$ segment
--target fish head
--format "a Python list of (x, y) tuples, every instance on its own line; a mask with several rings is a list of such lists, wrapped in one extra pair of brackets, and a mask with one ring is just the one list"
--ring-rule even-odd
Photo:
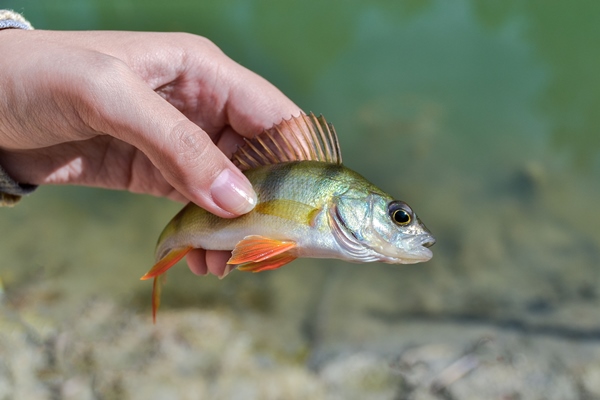
[(394, 264), (409, 264), (427, 261), (432, 258), (432, 251), (428, 248), (435, 244), (435, 238), (418, 217), (411, 207), (403, 201), (394, 200), (389, 196), (373, 192), (349, 191), (337, 198), (333, 207), (330, 211), (333, 231), (342, 250), (350, 261), (363, 262), (376, 261)]

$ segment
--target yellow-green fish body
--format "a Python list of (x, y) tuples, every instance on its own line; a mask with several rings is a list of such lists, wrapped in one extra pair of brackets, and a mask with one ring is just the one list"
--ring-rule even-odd
[(257, 204), (251, 212), (234, 219), (219, 218), (190, 202), (171, 221), (160, 236), (156, 251), (157, 264), (141, 279), (155, 278), (154, 312), (158, 306), (158, 294), (156, 278), (167, 270), (193, 248), (212, 250), (234, 250), (228, 264), (241, 270), (260, 271), (277, 268), (301, 257), (335, 258), (353, 262), (365, 262), (378, 261), (396, 264), (416, 263), (429, 260), (432, 256), (429, 247), (435, 243), (435, 239), (407, 204), (392, 197), (369, 182), (359, 174), (343, 166), (335, 131), (322, 117), (318, 118), (311, 114), (301, 116), (285, 121), (251, 140), (234, 155), (234, 160), (251, 182), (257, 194)]
[[(248, 236), (260, 236), (280, 241), (294, 241), (296, 245), (290, 252), (296, 257), (336, 258), (354, 262), (380, 261), (391, 263), (411, 263), (429, 260), (432, 251), (420, 244), (428, 245), (434, 240), (425, 228), (417, 235), (419, 228), (411, 230), (402, 237), (388, 215), (388, 204), (393, 202), (393, 198), (370, 183), (360, 175), (343, 166), (315, 161), (298, 161), (258, 167), (244, 172), (256, 191), (258, 199), (256, 207), (249, 213), (234, 219), (220, 218), (189, 202), (171, 221), (160, 236), (156, 254), (158, 261), (173, 249), (184, 247), (200, 248), (214, 250), (233, 250), (238, 243)], [(411, 236), (411, 244), (421, 242), (412, 248), (400, 245), (390, 246), (392, 240), (406, 240), (407, 235)], [(349, 248), (348, 241), (359, 234), (363, 241), (361, 249)], [(373, 223), (373, 217), (387, 219), (389, 223)], [(354, 247), (359, 247), (361, 243), (357, 238)], [(419, 224), (415, 214), (414, 220)]]

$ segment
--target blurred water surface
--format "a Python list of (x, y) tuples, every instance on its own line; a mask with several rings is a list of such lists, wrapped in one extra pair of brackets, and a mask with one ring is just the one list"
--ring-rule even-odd
[[(340, 354), (378, 354), (390, 363), (409, 349), (433, 344), (462, 349), (483, 337), (503, 343), (500, 335), (513, 335), (507, 353), (526, 342), (543, 346), (535, 352), (561, 361), (559, 373), (543, 358), (530, 357), (528, 367), (534, 376), (558, 374), (566, 381), (556, 398), (570, 398), (580, 383), (588, 393), (600, 394), (597, 381), (586, 376), (600, 370), (595, 360), (600, 356), (600, 214), (597, 210), (600, 199), (600, 50), (600, 3), (592, 1), (483, 0), (333, 1), (259, 1), (55, 0), (51, 2), (3, 0), (1, 7), (23, 12), (37, 29), (186, 31), (209, 37), (236, 61), (266, 77), (306, 110), (324, 114), (337, 128), (346, 164), (413, 207), (438, 239), (432, 262), (412, 266), (354, 265), (336, 261), (300, 260), (277, 271), (260, 274), (235, 273), (222, 282), (213, 277), (195, 277), (183, 266), (174, 269), (164, 290), (162, 312), (167, 316), (181, 311), (220, 312), (252, 333), (258, 353), (270, 347), (279, 355), (270, 363), (291, 363), (326, 381), (348, 386), (344, 378), (334, 379)], [(43, 187), (14, 209), (0, 210), (2, 227), (0, 277), (4, 283), (4, 308), (12, 314), (44, 316), (44, 323), (27, 321), (28, 326), (51, 326), (56, 336), (99, 298), (117, 303), (114, 313), (139, 315), (149, 333), (155, 330), (149, 319), (150, 284), (137, 280), (152, 264), (153, 245), (164, 224), (181, 206), (167, 200), (87, 188)], [(412, 398), (419, 385), (404, 370), (360, 388), (376, 398)], [(477, 398), (477, 384), (497, 377), (473, 374), (466, 390), (457, 383), (447, 388), (456, 398)], [(551, 398), (541, 384), (535, 389), (506, 388), (525, 398)], [(325, 390), (305, 398), (338, 398)], [(516, 372), (521, 364), (510, 363), (509, 370)], [(376, 392), (389, 384), (393, 391)]]

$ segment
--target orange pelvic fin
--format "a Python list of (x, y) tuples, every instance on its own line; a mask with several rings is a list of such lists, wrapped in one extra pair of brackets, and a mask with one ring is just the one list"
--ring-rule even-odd
[(292, 241), (282, 241), (257, 235), (251, 235), (246, 237), (237, 243), (227, 264), (239, 265), (249, 263), (256, 263), (273, 258), (296, 247), (296, 243)]
[(140, 278), (142, 280), (146, 280), (151, 278), (155, 278), (164, 273), (174, 265), (186, 255), (193, 247), (186, 247), (184, 248), (172, 249), (149, 270), (145, 275)]
[(257, 262), (250, 262), (244, 263), (238, 266), (237, 269), (244, 271), (258, 272), (280, 268), (282, 266), (289, 263), (297, 258), (297, 257), (287, 252), (285, 252), (267, 259)]

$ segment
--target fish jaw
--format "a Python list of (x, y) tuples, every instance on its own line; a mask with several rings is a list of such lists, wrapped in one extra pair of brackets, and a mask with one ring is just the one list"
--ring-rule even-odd
[(413, 212), (413, 223), (405, 227), (399, 227), (393, 223), (388, 213), (388, 206), (392, 201), (391, 197), (377, 193), (354, 190), (350, 190), (336, 198), (332, 203), (329, 212), (329, 225), (336, 238), (341, 252), (346, 255), (343, 259), (354, 262), (369, 262), (376, 261), (391, 264), (411, 264), (428, 261), (432, 258), (433, 254), (429, 248), (436, 240)]
[(402, 253), (402, 255), (397, 257), (392, 257), (381, 255), (381, 259), (379, 261), (389, 264), (414, 264), (429, 261), (433, 256), (432, 251), (428, 248), (421, 245), (411, 247), (410, 251)]
[(370, 242), (377, 244), (373, 246), (381, 257), (379, 261), (390, 264), (412, 264), (429, 261), (433, 256), (433, 252), (428, 248), (435, 244), (435, 239), (432, 234), (427, 231), (408, 238), (404, 235), (399, 235), (391, 240), (383, 236), (376, 229), (370, 233), (371, 237)]
[[(407, 241), (404, 247), (396, 247), (380, 238), (372, 238), (368, 240), (356, 236), (344, 226), (342, 221), (337, 217), (335, 213), (330, 213), (330, 223), (332, 227), (332, 231), (337, 242), (338, 248), (338, 254), (337, 258), (354, 263), (381, 262), (389, 264), (412, 264), (429, 261), (433, 255), (432, 251), (421, 243), (427, 243), (432, 240), (432, 236), (425, 237), (417, 243), (414, 241)], [(364, 243), (372, 243), (368, 246)]]

